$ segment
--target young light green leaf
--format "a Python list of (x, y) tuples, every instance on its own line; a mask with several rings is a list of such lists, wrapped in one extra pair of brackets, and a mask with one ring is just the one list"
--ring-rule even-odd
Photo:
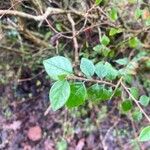
[(93, 76), (95, 71), (95, 67), (93, 63), (93, 62), (86, 58), (82, 58), (81, 61), (80, 68), (83, 73), (88, 77), (89, 77)]
[(148, 126), (143, 129), (142, 130), (140, 133), (139, 137), (140, 141), (145, 142), (146, 141), (150, 141), (150, 126)]
[(64, 80), (62, 81), (58, 81), (54, 83), (50, 90), (49, 96), (51, 104), (52, 109), (55, 111), (62, 107), (63, 106), (64, 106), (68, 99), (70, 95), (70, 86), (68, 82), (69, 81)]
[(121, 107), (122, 105), (122, 110), (126, 112), (132, 109), (132, 101), (130, 100), (126, 100), (122, 102)]
[(139, 40), (137, 37), (132, 37), (134, 38), (130, 38), (129, 41), (129, 45), (131, 48), (135, 48), (139, 46), (141, 42)]
[(56, 56), (54, 57), (53, 57), (49, 59), (43, 61), (44, 66), (47, 73), (51, 78), (55, 80), (59, 80), (59, 76), (66, 75), (68, 75), (72, 73), (73, 72), (71, 62), (66, 58), (62, 56)]
[(150, 102), (150, 98), (145, 95), (143, 95), (140, 97), (140, 101), (141, 105), (146, 106), (144, 107), (148, 106), (149, 102)]
[(115, 62), (121, 65), (127, 65), (129, 63), (129, 59), (126, 57), (124, 58), (120, 58), (122, 59), (115, 60)]
[(84, 104), (87, 94), (85, 86), (82, 82), (75, 82), (77, 83), (73, 83), (70, 85), (71, 91), (70, 96), (66, 104), (68, 108), (76, 107), (80, 105)]
[(118, 12), (116, 8), (114, 7), (110, 9), (112, 10), (109, 11), (109, 16), (112, 21), (116, 21), (118, 18)]
[(134, 17), (135, 15), (135, 19), (139, 19), (142, 15), (142, 10), (139, 8), (138, 7), (135, 11)]
[(120, 29), (112, 28), (111, 28), (109, 32), (109, 35), (112, 36), (116, 35), (117, 34), (122, 32), (123, 31), (119, 28)]
[(95, 4), (98, 5), (103, 1), (101, 0), (95, 0)]
[(101, 43), (106, 46), (110, 43), (110, 39), (105, 35), (103, 35), (100, 40)]

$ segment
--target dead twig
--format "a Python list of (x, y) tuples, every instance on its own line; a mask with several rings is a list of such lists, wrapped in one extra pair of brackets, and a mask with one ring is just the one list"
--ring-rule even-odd
[(79, 50), (78, 42), (76, 36), (75, 21), (74, 23), (73, 17), (72, 19), (70, 12), (68, 15), (68, 18), (71, 24), (72, 28), (73, 41), (75, 50), (74, 54), (75, 64), (76, 66), (78, 64), (79, 60), (79, 55), (78, 48)]

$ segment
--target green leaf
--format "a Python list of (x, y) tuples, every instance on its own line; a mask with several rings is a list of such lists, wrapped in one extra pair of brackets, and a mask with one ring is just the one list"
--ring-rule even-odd
[(84, 104), (87, 94), (86, 89), (84, 84), (79, 82), (75, 82), (77, 83), (73, 83), (70, 85), (71, 91), (70, 96), (66, 104), (68, 105), (66, 106), (70, 108), (74, 107)]
[(96, 84), (92, 85), (92, 86), (88, 88), (87, 93), (88, 91), (88, 99), (96, 101), (99, 100), (101, 100), (101, 96), (103, 91), (103, 87), (98, 84)]
[(129, 59), (125, 57), (126, 58), (120, 58), (122, 59), (115, 60), (115, 62), (121, 65), (127, 65), (129, 63)]
[(67, 141), (65, 139), (61, 139), (61, 141), (58, 141), (56, 144), (56, 149), (59, 150), (67, 150), (68, 144), (67, 146)]
[(110, 9), (112, 10), (109, 11), (109, 16), (112, 21), (116, 21), (118, 18), (118, 12), (116, 8), (114, 7)]
[(130, 100), (126, 100), (122, 102), (121, 106), (123, 111), (127, 112), (128, 111), (132, 109), (132, 101)]
[(84, 58), (82, 58), (81, 61), (80, 68), (83, 73), (88, 77), (89, 77), (93, 76), (95, 71), (95, 67), (93, 63), (93, 62), (88, 59)]
[(141, 105), (146, 106), (144, 107), (148, 106), (149, 102), (150, 102), (150, 98), (145, 95), (143, 95), (140, 97), (140, 101)]
[(43, 61), (44, 66), (47, 73), (51, 78), (55, 80), (59, 80), (59, 76), (64, 75), (68, 75), (73, 73), (71, 72), (73, 72), (71, 63), (67, 58), (60, 56), (57, 56), (53, 57), (49, 59)]
[(134, 121), (139, 121), (137, 122), (141, 121), (141, 120), (143, 116), (142, 112), (138, 110), (134, 110), (136, 111), (132, 112), (132, 117)]
[(106, 46), (110, 43), (110, 39), (105, 35), (103, 35), (100, 40), (101, 43)]
[(129, 89), (131, 93), (135, 99), (138, 99), (139, 95), (139, 90), (135, 87), (133, 87)]
[(145, 142), (146, 141), (150, 141), (150, 126), (148, 126), (143, 129), (142, 130), (140, 133), (139, 137), (140, 141)]
[(68, 82), (69, 81), (64, 80), (62, 81), (58, 81), (54, 83), (50, 90), (49, 96), (51, 104), (52, 109), (55, 111), (62, 107), (63, 106), (64, 106), (68, 99), (70, 95), (70, 86)]
[(104, 88), (104, 87), (98, 84), (96, 84), (92, 85), (92, 86), (88, 88), (87, 93), (88, 91), (88, 99), (95, 101), (100, 101), (107, 100), (111, 97), (112, 93), (113, 92), (109, 90)]
[(95, 4), (98, 5), (103, 1), (101, 0), (95, 0)]
[(132, 48), (137, 48), (141, 43), (137, 37), (132, 37), (134, 38), (130, 38), (129, 41), (129, 46)]
[(112, 36), (113, 36), (117, 34), (122, 32), (122, 30), (121, 29), (111, 28), (109, 32), (109, 35)]
[(108, 72), (108, 71), (105, 67), (104, 62), (101, 62), (97, 63), (95, 67), (95, 71), (98, 76), (98, 77), (102, 78), (106, 76)]
[(104, 45), (101, 45), (100, 44), (96, 45), (93, 49), (95, 51), (99, 54), (101, 54), (106, 57), (107, 57), (110, 52), (110, 49)]
[(105, 65), (105, 67), (107, 71), (106, 79), (112, 80), (116, 79), (117, 75), (118, 77), (118, 72), (110, 63), (106, 62)]
[(110, 80), (112, 80), (116, 78), (118, 74), (118, 71), (114, 68), (113, 68), (111, 64), (107, 62), (103, 63), (105, 62), (98, 62), (100, 63), (96, 64), (95, 69), (96, 67), (95, 71), (98, 76), (98, 77), (102, 78), (105, 77)]
[(140, 18), (142, 14), (142, 10), (139, 8), (138, 7), (135, 11), (135, 15), (134, 13), (135, 17), (135, 19), (139, 19)]

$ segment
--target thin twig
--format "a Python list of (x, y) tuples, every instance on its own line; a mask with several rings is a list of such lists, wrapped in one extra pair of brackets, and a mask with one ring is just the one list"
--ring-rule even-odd
[[(86, 13), (82, 12), (69, 10), (65, 10), (58, 8), (56, 8), (48, 7), (45, 12), (44, 14), (40, 15), (37, 16), (22, 12), (13, 10), (0, 10), (0, 16), (1, 14), (0, 18), (2, 18), (2, 16), (7, 15), (9, 15), (21, 17), (35, 20), (36, 21), (42, 21), (46, 19), (49, 15), (53, 15), (62, 14), (71, 13), (81, 16), (83, 16), (84, 18), (85, 14)], [(88, 15), (88, 17), (94, 17), (96, 16)]]
[(74, 53), (75, 57), (74, 55), (75, 59), (75, 65), (77, 65), (79, 61), (79, 55), (78, 48), (79, 50), (78, 42), (76, 36), (75, 22), (74, 22), (73, 18), (72, 18), (70, 13), (67, 15), (72, 27), (72, 30), (73, 40), (75, 51)]
[(115, 87), (117, 86), (112, 83), (106, 81), (94, 79), (89, 79), (82, 77), (75, 76), (71, 76), (69, 77), (68, 78), (68, 79), (73, 80), (78, 80), (82, 81), (89, 82), (97, 83), (104, 84), (114, 87)]

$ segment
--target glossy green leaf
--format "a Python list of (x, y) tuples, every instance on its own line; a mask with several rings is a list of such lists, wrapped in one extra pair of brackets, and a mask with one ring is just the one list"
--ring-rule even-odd
[(95, 67), (93, 63), (93, 62), (88, 59), (84, 58), (82, 58), (81, 61), (80, 68), (83, 73), (88, 77), (89, 77), (93, 76), (95, 71)]
[(139, 90), (135, 87), (133, 87), (129, 89), (131, 93), (135, 99), (138, 99), (139, 95)]
[(66, 104), (68, 108), (69, 107), (70, 108), (79, 106), (80, 105), (84, 104), (87, 94), (85, 86), (82, 82), (74, 82), (76, 83), (72, 83), (70, 86), (71, 90), (70, 96)]
[(95, 0), (95, 4), (98, 5), (103, 1), (101, 0)]
[(130, 100), (126, 100), (122, 102), (121, 106), (123, 111), (127, 112), (128, 111), (132, 109), (132, 101)]
[(96, 84), (92, 85), (92, 86), (88, 88), (87, 93), (88, 91), (88, 99), (95, 101), (100, 101), (107, 100), (111, 97), (112, 93), (113, 92), (109, 90), (104, 88), (104, 87), (98, 84)]
[(125, 57), (126, 58), (120, 58), (122, 59), (115, 60), (115, 62), (121, 65), (127, 65), (129, 63), (129, 59)]
[(106, 46), (110, 43), (110, 39), (105, 35), (103, 35), (100, 40), (101, 44), (105, 45)]
[(70, 95), (70, 86), (68, 82), (69, 81), (64, 80), (62, 81), (58, 81), (54, 83), (50, 90), (49, 96), (51, 104), (52, 109), (55, 111), (62, 107), (63, 106), (64, 106), (68, 99)]
[(118, 12), (116, 8), (114, 7), (110, 9), (112, 10), (109, 11), (109, 16), (112, 21), (116, 21), (118, 18)]
[(121, 29), (111, 28), (109, 32), (109, 35), (112, 36), (113, 36), (117, 34), (122, 32), (122, 30)]
[(139, 137), (140, 141), (144, 142), (145, 141), (150, 141), (150, 126), (148, 126), (143, 129), (142, 130), (140, 133)]
[(55, 80), (59, 80), (59, 76), (72, 74), (73, 71), (71, 63), (67, 58), (60, 56), (56, 56), (54, 57), (53, 57), (49, 59), (43, 61), (44, 66), (47, 73), (51, 78)]
[(141, 105), (146, 106), (144, 107), (148, 106), (149, 102), (150, 102), (150, 98), (145, 95), (143, 95), (140, 97), (140, 101)]

